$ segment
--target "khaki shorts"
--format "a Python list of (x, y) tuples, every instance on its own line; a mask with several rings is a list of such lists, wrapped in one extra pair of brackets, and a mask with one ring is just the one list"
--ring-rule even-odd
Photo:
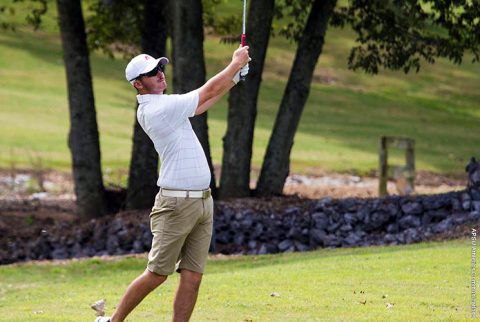
[(148, 262), (147, 269), (150, 271), (160, 275), (170, 275), (176, 270), (187, 269), (196, 272), (203, 273), (207, 257), (212, 235), (213, 217), (213, 201), (211, 197), (205, 199), (199, 198), (178, 198), (161, 196), (159, 192), (156, 197), (154, 206), (150, 215), (150, 225), (153, 236), (152, 246), (148, 256)]

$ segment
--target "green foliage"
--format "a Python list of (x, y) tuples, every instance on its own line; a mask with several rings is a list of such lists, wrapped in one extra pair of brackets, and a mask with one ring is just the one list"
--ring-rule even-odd
[(331, 21), (333, 25), (340, 26), (350, 25), (357, 35), (357, 41), (361, 44), (352, 48), (348, 62), (350, 69), (362, 69), (369, 73), (376, 74), (380, 67), (395, 70), (402, 69), (406, 74), (412, 69), (419, 71), (422, 60), (433, 64), (437, 58), (442, 57), (458, 64), (462, 62), (464, 56), (467, 52), (471, 54), (474, 62), (479, 62), (480, 38), (480, 6), (478, 1), (460, 0), (387, 0), (350, 0), (348, 6), (338, 7)]
[(278, 0), (275, 4), (275, 18), (284, 22), (280, 24), (279, 30), (274, 30), (274, 35), (276, 31), (282, 36), (295, 42), (299, 41), (302, 35), (313, 1), (314, 0)]
[(26, 12), (25, 18), (26, 22), (33, 26), (36, 31), (39, 28), (42, 22), (42, 17), (47, 13), (49, 0), (10, 0), (9, 3), (0, 5), (0, 28), (5, 29), (15, 30), (16, 26), (15, 22), (8, 21), (8, 18), (16, 15), (17, 9), (19, 3), (28, 3), (30, 7)]
[(138, 50), (140, 44), (141, 34), (141, 27), (143, 24), (143, 12), (144, 0), (134, 2), (127, 0), (105, 1), (97, 0), (90, 5), (88, 9), (91, 14), (86, 18), (87, 32), (87, 41), (90, 49), (95, 50), (101, 50), (113, 59), (115, 53), (121, 53), (125, 56), (133, 56)]

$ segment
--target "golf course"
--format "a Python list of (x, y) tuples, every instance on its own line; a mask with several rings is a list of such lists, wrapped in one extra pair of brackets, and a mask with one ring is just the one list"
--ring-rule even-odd
[[(468, 321), (471, 316), (472, 243), (469, 222), (456, 237), (405, 245), (331, 248), (269, 255), (210, 255), (191, 321), (251, 322), (320, 321)], [(375, 177), (378, 172), (379, 142), (382, 135), (415, 139), (415, 170), (434, 176), (466, 181), (465, 167), (472, 156), (480, 157), (480, 63), (473, 63), (471, 54), (465, 55), (461, 64), (455, 64), (445, 59), (438, 59), (432, 64), (423, 61), (419, 73), (385, 70), (373, 75), (347, 69), (350, 50), (356, 43), (353, 30), (328, 27), (324, 46), (314, 73), (309, 95), (296, 133), (291, 155), (290, 173), (315, 178), (327, 173), (363, 177)], [(4, 179), (22, 172), (53, 172), (68, 176), (72, 170), (71, 154), (68, 146), (69, 118), (67, 83), (55, 2), (49, 0), (49, 9), (39, 29), (35, 30), (23, 20), (29, 7), (28, 1), (18, 3), (16, 15), (5, 14), (2, 21), (16, 22), (16, 30), (2, 30), (0, 38), (0, 174)], [(10, 322), (25, 321), (94, 321), (95, 313), (89, 306), (99, 299), (106, 299), (106, 316), (112, 313), (131, 281), (144, 270), (148, 256), (143, 254), (59, 260), (29, 261), (0, 266), (0, 321)], [(112, 58), (99, 51), (90, 52), (90, 58), (100, 143), (104, 185), (126, 188), (132, 148), (132, 138), (136, 113), (135, 91), (125, 79), (125, 68), (130, 58), (117, 53)], [(269, 43), (258, 102), (253, 145), (252, 182), (257, 178), (295, 56), (296, 44), (275, 32)], [(172, 274), (163, 285), (152, 292), (128, 317), (126, 321), (172, 321), (172, 302), (179, 279), (178, 274)], [(208, 111), (209, 138), (213, 163), (218, 169), (222, 163), (223, 140), (227, 127), (228, 99), (228, 94)], [(204, 47), (207, 76), (212, 77), (228, 64), (232, 52), (239, 45), (222, 42), (220, 36), (206, 29)], [(241, 9), (241, 1), (220, 1), (219, 9), (227, 15)], [(405, 150), (391, 149), (388, 156), (390, 165), (404, 165)], [(169, 94), (174, 93), (172, 74), (173, 64), (168, 64), (165, 71)], [(25, 227), (34, 222), (34, 214), (25, 214)], [(84, 15), (89, 17), (89, 1), (84, 1)], [(169, 39), (166, 52), (171, 53), (172, 44)], [(42, 192), (32, 187), (31, 193)], [(15, 229), (0, 225), (0, 229)]]

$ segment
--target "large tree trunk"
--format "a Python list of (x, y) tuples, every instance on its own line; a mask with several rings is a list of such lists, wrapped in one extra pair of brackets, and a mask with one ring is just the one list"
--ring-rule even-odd
[(249, 11), (247, 29), (248, 40), (252, 60), (249, 66), (249, 73), (245, 82), (241, 82), (230, 91), (229, 102), (228, 126), (223, 145), (224, 150), (220, 186), (220, 198), (250, 196), (250, 186), (249, 188), (253, 138), (257, 107), (257, 102), (264, 62), (268, 45), (274, 11), (274, 0), (265, 0), (263, 1), (251, 1)]
[(279, 110), (262, 167), (256, 190), (256, 196), (270, 196), (282, 193), (285, 181), (289, 172), (290, 154), (294, 138), (302, 112), (308, 97), (312, 78), (315, 67), (322, 50), (328, 22), (336, 4), (336, 0), (315, 0), (313, 4), (302, 36), (298, 46), (295, 59)]
[[(202, 15), (203, 11), (201, 0), (178, 0), (171, 1), (173, 17), (172, 35), (173, 45), (173, 62), (174, 66), (173, 81), (174, 89), (176, 93), (185, 93), (200, 87), (205, 83), (206, 74), (204, 58), (203, 42), (204, 40)], [(208, 135), (207, 112), (189, 119), (193, 128), (201, 144), (206, 156), (211, 172), (211, 180), (210, 187), (215, 198), (217, 196), (214, 172), (211, 156)]]
[[(143, 209), (150, 208), (154, 201), (158, 188), (156, 184), (158, 176), (158, 155), (154, 147), (153, 143), (140, 126), (137, 120), (135, 112), (133, 143), (129, 174), (126, 202), (126, 209)], [(144, 10), (144, 23), (141, 34), (142, 36), (141, 42), (142, 52), (157, 58), (161, 56), (165, 56), (167, 35), (166, 28), (166, 9), (168, 0), (159, 1), (151, 0), (146, 0)]]
[(72, 157), (73, 176), (76, 196), (77, 212), (81, 217), (97, 217), (103, 215), (106, 210), (105, 192), (102, 178), (100, 148), (92, 83), (88, 50), (86, 40), (85, 28), (80, 0), (57, 0), (57, 4), (67, 80), (70, 121), (70, 129), (68, 142)]

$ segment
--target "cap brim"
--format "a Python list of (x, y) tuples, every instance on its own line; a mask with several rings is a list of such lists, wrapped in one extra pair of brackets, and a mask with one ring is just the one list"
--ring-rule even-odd
[(160, 58), (153, 60), (151, 60), (147, 66), (145, 68), (140, 74), (143, 74), (148, 72), (152, 70), (159, 64), (165, 65), (169, 63), (169, 62), (168, 58), (164, 57), (160, 57)]

